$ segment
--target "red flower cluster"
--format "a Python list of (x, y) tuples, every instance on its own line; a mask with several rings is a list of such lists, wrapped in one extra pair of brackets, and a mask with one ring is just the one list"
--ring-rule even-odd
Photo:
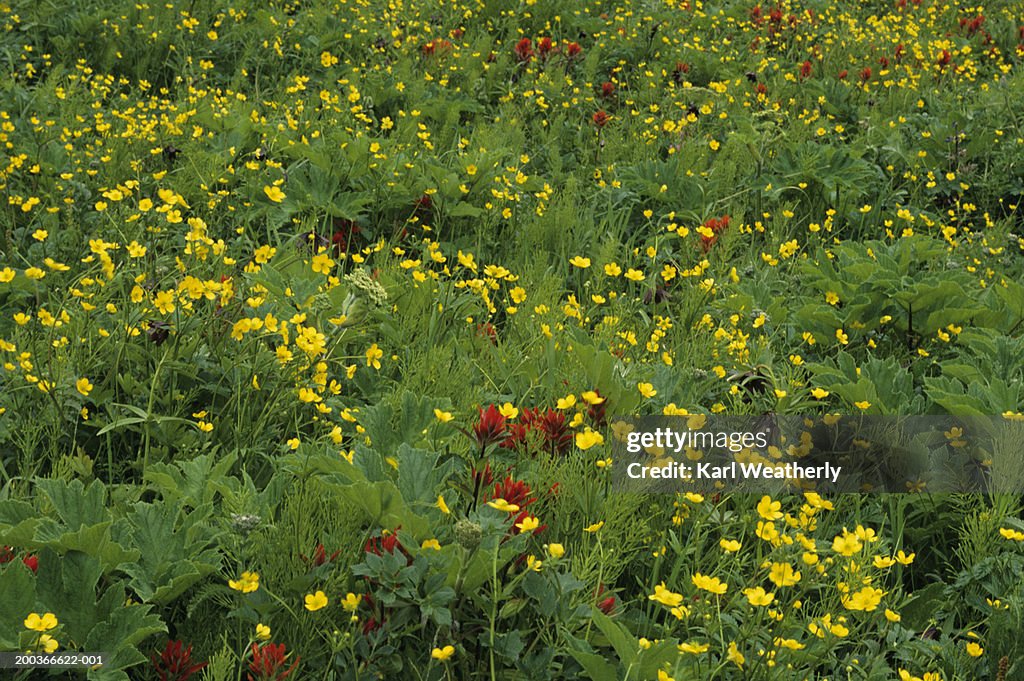
[(260, 647), (257, 643), (252, 643), (251, 649), (252, 653), (252, 660), (249, 665), (248, 681), (283, 681), (295, 670), (300, 658), (295, 659), (287, 669), (284, 668), (287, 663), (284, 644), (267, 643)]
[(312, 558), (308, 558), (305, 554), (300, 554), (300, 556), (305, 563), (309, 564), (311, 563), (313, 567), (319, 567), (327, 563), (332, 563), (340, 553), (340, 550), (333, 552), (328, 558), (325, 548), (322, 543), (317, 545), (314, 550)]
[(687, 63), (681, 62), (677, 62), (672, 72), (672, 80), (677, 84), (681, 84), (684, 79), (684, 75), (690, 73), (690, 67)]
[[(496, 443), (506, 449), (522, 450), (533, 444), (538, 444), (553, 455), (566, 453), (573, 443), (573, 434), (568, 421), (564, 413), (550, 408), (524, 408), (518, 422), (508, 422), (492, 403), (486, 409), (482, 407), (478, 409), (478, 420), (472, 427), (470, 436), (481, 451)], [(601, 426), (605, 422), (606, 401), (588, 407), (587, 414), (595, 425)], [(723, 226), (727, 226), (729, 217), (725, 215)], [(490, 476), (489, 467), (483, 472)], [(490, 478), (483, 483), (490, 484)], [(531, 434), (535, 434), (536, 438), (531, 438)]]
[[(545, 61), (560, 51), (560, 49), (549, 36), (538, 39), (535, 52), (532, 40), (528, 38), (521, 38), (513, 48), (513, 54), (518, 62), (525, 63), (536, 57)], [(570, 61), (577, 59), (582, 53), (582, 47), (576, 42), (570, 42), (561, 50)]]
[(803, 80), (811, 76), (812, 70), (812, 64), (810, 60), (806, 60), (801, 64), (800, 71), (800, 76)]
[(353, 247), (353, 240), (358, 237), (361, 231), (357, 224), (349, 219), (337, 218), (334, 221), (334, 229), (331, 239), (331, 243), (337, 257), (339, 257), (349, 252)]
[(193, 664), (191, 660), (192, 645), (185, 647), (182, 641), (175, 641), (169, 640), (166, 645), (164, 651), (158, 656), (156, 652), (151, 653), (151, 659), (153, 666), (160, 681), (185, 681), (193, 674), (205, 668), (209, 664), (205, 662)]
[[(12, 546), (0, 546), (0, 564), (4, 564), (13, 561), (17, 556)], [(38, 570), (38, 557), (34, 555), (26, 555), (21, 558), (23, 563), (35, 574)]]
[(971, 20), (965, 17), (959, 20), (959, 25), (961, 29), (965, 29), (968, 36), (972, 36), (980, 31), (985, 19), (983, 15), (979, 14)]
[(719, 218), (710, 218), (704, 222), (703, 226), (711, 231), (712, 235), (701, 234), (701, 247), (706, 254), (717, 241), (719, 234), (729, 227), (730, 215), (725, 215)]
[[(494, 485), (493, 493), (485, 494), (484, 502), (496, 499), (503, 499), (507, 502), (518, 506), (519, 510), (512, 520), (510, 531), (512, 535), (520, 534), (520, 529), (515, 526), (533, 514), (526, 508), (538, 500), (532, 493), (531, 487), (523, 481), (516, 481), (511, 476), (507, 476), (502, 480)], [(546, 529), (547, 525), (541, 525), (531, 532), (537, 535)]]
[(481, 450), (504, 439), (506, 434), (506, 420), (492, 403), (486, 410), (479, 408), (479, 419), (472, 429), (474, 441)]
[[(614, 614), (616, 603), (616, 596), (611, 595), (598, 602), (597, 607), (605, 614), (610, 616)], [(598, 588), (594, 598), (598, 598), (605, 593), (605, 588), (602, 583)]]
[(372, 553), (378, 556), (382, 556), (385, 552), (389, 554), (393, 554), (397, 551), (405, 556), (409, 564), (413, 561), (412, 557), (398, 539), (397, 533), (401, 528), (400, 526), (390, 531), (384, 530), (379, 537), (372, 537), (368, 539), (364, 547), (365, 553)]
[(593, 114), (593, 122), (599, 129), (604, 127), (609, 121), (611, 117), (604, 110), (600, 110)]
[(558, 49), (553, 42), (550, 37), (545, 37), (538, 40), (537, 49), (538, 56), (542, 59), (547, 59), (549, 56), (558, 51)]
[(525, 428), (540, 433), (545, 449), (554, 454), (564, 454), (569, 448), (573, 441), (573, 435), (563, 413), (549, 408), (543, 411), (539, 408), (523, 410), (522, 423)]
[(517, 42), (514, 48), (514, 53), (517, 60), (522, 63), (528, 62), (533, 57), (534, 53), (532, 42), (529, 38), (523, 38)]
[(476, 336), (487, 340), (496, 346), (498, 340), (497, 331), (494, 325), (490, 321), (476, 324)]
[(453, 47), (451, 42), (447, 40), (438, 38), (430, 41), (422, 46), (422, 51), (425, 56), (441, 56), (449, 54), (452, 50)]

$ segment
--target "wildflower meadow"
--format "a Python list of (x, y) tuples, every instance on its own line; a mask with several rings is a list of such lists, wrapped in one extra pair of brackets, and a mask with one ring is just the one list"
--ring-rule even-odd
[[(694, 679), (967, 681), (1024, 679), (1024, 483), (990, 493), (936, 492), (925, 478), (898, 490), (830, 494), (812, 483), (755, 494), (729, 490), (623, 491), (616, 483), (621, 417), (817, 417), (986, 417), (993, 423), (1024, 421), (1024, 4), (1007, 0), (862, 0), (260, 0), (0, 0), (0, 663), (0, 678), (166, 681), (507, 680), (681, 681)], [(957, 471), (1024, 478), (1024, 466), (1002, 470), (981, 454)], [(958, 452), (978, 433), (954, 425), (938, 445)]]

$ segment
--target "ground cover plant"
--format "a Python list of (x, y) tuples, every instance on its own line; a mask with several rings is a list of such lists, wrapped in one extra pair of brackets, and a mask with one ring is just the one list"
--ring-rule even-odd
[(1024, 526), (1019, 495), (705, 495), (626, 495), (611, 491), (611, 418), (630, 414), (944, 414), (1024, 419), (1024, 75), (1024, 8), (1010, 1), (732, 2), (406, 1), (0, 2), (0, 187), (0, 651), (106, 652), (101, 669), (7, 670), (10, 678), (265, 680), (302, 679), (1024, 679)]

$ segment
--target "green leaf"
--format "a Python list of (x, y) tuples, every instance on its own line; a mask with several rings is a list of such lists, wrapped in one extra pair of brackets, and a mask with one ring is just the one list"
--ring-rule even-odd
[(465, 217), (478, 218), (486, 212), (482, 209), (465, 202), (460, 202), (447, 211), (450, 217)]
[(389, 528), (400, 526), (416, 538), (429, 535), (429, 525), (426, 520), (410, 511), (395, 484), (389, 481), (378, 481), (335, 486), (342, 495), (365, 513), (370, 520), (378, 527)]
[(638, 642), (623, 626), (615, 622), (598, 609), (593, 607), (591, 616), (595, 624), (615, 650), (621, 663), (627, 667), (632, 667), (636, 662), (640, 649)]
[(75, 551), (60, 556), (50, 548), (40, 552), (36, 588), (40, 606), (56, 614), (68, 637), (76, 641), (84, 641), (95, 624), (97, 617), (96, 588), (103, 572), (102, 566), (97, 558)]
[(181, 509), (162, 502), (152, 504), (140, 502), (135, 504), (133, 513), (128, 516), (132, 544), (140, 549), (138, 560), (121, 568), (132, 577), (130, 586), (144, 602), (168, 603), (207, 575), (217, 570), (221, 561), (220, 555), (213, 545), (214, 531), (202, 521), (208, 517), (213, 506), (207, 505), (186, 514)]
[(568, 650), (572, 656), (583, 668), (588, 678), (592, 681), (618, 681), (618, 677), (617, 668), (599, 654), (572, 649)]
[(58, 479), (41, 479), (36, 481), (37, 488), (49, 499), (63, 523), (71, 530), (76, 530), (85, 525), (95, 525), (110, 519), (105, 505), (106, 499), (106, 488), (99, 480), (93, 481), (88, 487), (84, 486), (81, 480), (76, 479), (69, 483)]
[(0, 567), (0, 592), (3, 596), (0, 600), (0, 649), (13, 650), (17, 648), (20, 635), (24, 628), (23, 621), (28, 614), (36, 609), (36, 589), (35, 580), (30, 569), (19, 560), (14, 560)]
[(942, 608), (947, 600), (945, 596), (946, 585), (942, 583), (933, 583), (915, 592), (909, 602), (899, 609), (904, 626), (917, 631), (924, 631), (935, 616)]
[(641, 679), (656, 678), (658, 670), (664, 668), (667, 663), (672, 664), (679, 658), (679, 651), (675, 640), (670, 641), (662, 641), (643, 651), (640, 656), (637, 678)]

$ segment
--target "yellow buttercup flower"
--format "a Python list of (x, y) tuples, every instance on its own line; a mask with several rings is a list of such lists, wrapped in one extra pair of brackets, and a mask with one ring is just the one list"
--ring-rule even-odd
[(76, 390), (84, 396), (88, 396), (93, 389), (93, 385), (86, 377), (82, 377), (76, 381)]
[(314, 612), (328, 606), (328, 599), (323, 591), (316, 591), (315, 593), (306, 595), (304, 599), (304, 607), (309, 611)]
[(710, 644), (704, 644), (693, 642), (686, 642), (678, 645), (677, 648), (679, 652), (698, 655), (707, 652), (710, 648)]
[(850, 610), (869, 611), (875, 610), (878, 606), (884, 593), (881, 589), (870, 587), (863, 587), (862, 589), (842, 599), (844, 607)]
[(447, 645), (442, 648), (433, 648), (431, 655), (432, 658), (443, 662), (447, 660), (453, 656), (455, 652), (455, 647), (451, 645)]
[(790, 563), (777, 563), (772, 563), (769, 574), (769, 580), (773, 582), (776, 586), (782, 587), (796, 585), (801, 579), (801, 575), (800, 571), (794, 571)]
[(708, 576), (696, 572), (691, 579), (693, 583), (697, 588), (718, 595), (726, 594), (728, 588), (727, 584), (716, 577)]
[(1011, 528), (1000, 528), (999, 531), (1000, 535), (1005, 538), (1013, 541), (1024, 542), (1024, 532), (1019, 531)]
[(667, 607), (672, 608), (679, 606), (683, 600), (683, 595), (673, 592), (665, 587), (665, 581), (655, 586), (654, 594), (649, 595), (649, 600), (657, 602)]
[(519, 410), (515, 406), (507, 402), (498, 408), (499, 413), (505, 418), (511, 420), (516, 418), (519, 414)]
[(271, 635), (271, 631), (270, 627), (261, 623), (257, 623), (255, 630), (255, 637), (259, 640), (265, 641), (270, 639)]
[(769, 606), (774, 600), (774, 594), (766, 592), (760, 585), (759, 587), (743, 589), (743, 592), (750, 604), (756, 606)]
[(242, 573), (238, 580), (228, 580), (229, 587), (240, 592), (245, 593), (255, 592), (259, 587), (259, 574), (255, 572), (249, 572), (247, 571)]
[(741, 547), (741, 543), (736, 540), (722, 538), (719, 543), (720, 547), (725, 551), (729, 553), (734, 553), (739, 551)]
[(781, 507), (781, 502), (772, 500), (770, 496), (765, 495), (761, 499), (757, 506), (757, 511), (760, 516), (766, 520), (772, 521), (780, 519), (784, 516), (780, 511)]
[(742, 668), (745, 662), (745, 658), (739, 650), (737, 644), (734, 642), (729, 642), (726, 659), (734, 664), (738, 667)]
[(860, 551), (863, 545), (855, 534), (845, 533), (834, 538), (832, 547), (835, 552), (845, 557), (849, 557)]
[(351, 612), (355, 612), (362, 600), (362, 594), (358, 595), (350, 592), (348, 592), (342, 601), (342, 606), (345, 611)]
[(368, 366), (378, 370), (381, 368), (381, 364), (379, 360), (383, 357), (383, 351), (378, 347), (376, 343), (373, 343), (367, 350), (365, 354), (367, 367)]
[(53, 629), (59, 624), (55, 614), (47, 612), (41, 616), (37, 613), (32, 612), (28, 615), (24, 621), (25, 628), (31, 630), (39, 632), (44, 632)]
[(59, 642), (48, 634), (42, 634), (39, 639), (39, 646), (42, 651), (49, 654), (55, 652), (59, 646)]
[(604, 441), (602, 434), (596, 431), (590, 430), (589, 428), (584, 432), (575, 434), (575, 442), (577, 447), (582, 450), (586, 450), (594, 446), (602, 444)]
[(514, 525), (519, 529), (521, 533), (531, 532), (537, 529), (540, 525), (539, 519), (533, 516), (529, 516)]
[(503, 512), (512, 513), (518, 512), (520, 509), (519, 505), (509, 503), (505, 499), (499, 498), (487, 502), (487, 505), (495, 509)]
[(268, 199), (275, 203), (281, 203), (286, 198), (286, 194), (277, 186), (265, 186), (263, 189), (264, 193)]

